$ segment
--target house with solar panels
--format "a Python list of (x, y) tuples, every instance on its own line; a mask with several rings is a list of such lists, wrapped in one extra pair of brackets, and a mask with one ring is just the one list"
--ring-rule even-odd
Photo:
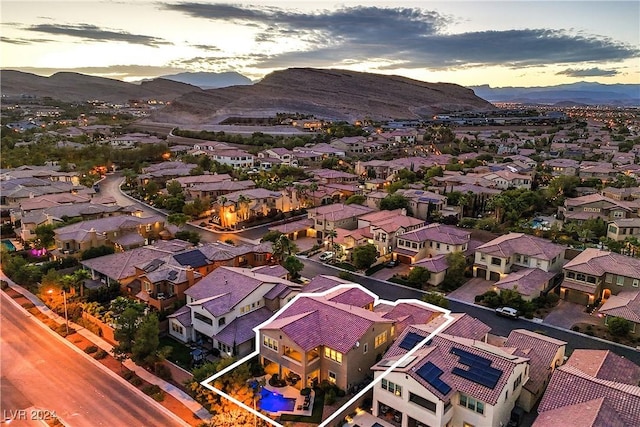
[[(522, 386), (529, 378), (529, 358), (508, 353), (502, 349), (478, 340), (441, 333), (410, 354), (419, 344), (424, 342), (428, 334), (415, 328), (408, 328), (401, 334), (382, 360), (372, 367), (377, 382), (373, 389), (373, 415), (401, 427), (448, 426), (485, 427), (506, 425), (522, 390)], [(391, 372), (386, 371), (395, 366)]]
[(422, 219), (427, 220), (432, 218), (434, 214), (438, 214), (442, 215), (443, 210), (447, 207), (447, 197), (430, 191), (417, 190), (413, 189), (401, 189), (396, 192), (409, 200), (409, 205), (412, 216)]

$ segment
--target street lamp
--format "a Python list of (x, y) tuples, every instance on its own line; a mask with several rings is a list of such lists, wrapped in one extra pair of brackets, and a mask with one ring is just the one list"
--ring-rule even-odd
[[(62, 292), (63, 296), (64, 309), (65, 319), (66, 333), (68, 336), (69, 332), (68, 312), (67, 309), (66, 292), (63, 288)], [(51, 288), (48, 292), (49, 294), (53, 294), (53, 290)]]

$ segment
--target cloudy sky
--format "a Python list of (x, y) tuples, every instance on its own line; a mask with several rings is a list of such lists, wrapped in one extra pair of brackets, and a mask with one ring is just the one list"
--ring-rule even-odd
[(340, 68), (388, 74), (396, 74), (431, 82), (451, 82), (464, 85), (519, 86), (543, 86), (581, 81), (595, 81), (605, 83), (640, 83), (640, 1), (450, 1), (443, 2), (387, 0), (373, 1), (253, 1), (245, 3), (224, 3), (205, 1), (39, 1), (1, 1), (1, 67), (48, 75), (61, 70), (70, 70), (130, 81), (184, 71), (236, 71), (256, 81), (273, 70), (291, 67)]

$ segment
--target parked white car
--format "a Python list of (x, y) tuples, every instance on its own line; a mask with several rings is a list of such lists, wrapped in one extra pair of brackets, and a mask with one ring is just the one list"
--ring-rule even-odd
[(322, 261), (327, 261), (333, 258), (334, 256), (334, 252), (329, 251), (325, 251), (327, 252), (323, 252), (319, 257), (319, 260)]
[(515, 308), (507, 307), (500, 307), (495, 310), (496, 314), (506, 317), (515, 318), (519, 317), (518, 316), (518, 312)]

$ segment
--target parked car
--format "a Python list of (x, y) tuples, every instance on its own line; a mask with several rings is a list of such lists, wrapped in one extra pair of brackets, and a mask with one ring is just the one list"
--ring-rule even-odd
[(511, 412), (510, 417), (510, 419), (507, 425), (507, 427), (520, 427), (521, 424), (524, 417), (525, 411), (521, 407), (515, 406)]
[(334, 256), (334, 252), (328, 251), (326, 251), (322, 253), (319, 258), (320, 261), (327, 261), (333, 258)]
[(517, 318), (518, 316), (518, 312), (515, 308), (509, 307), (500, 307), (495, 310), (496, 314), (500, 315), (501, 316), (513, 318)]
[(385, 262), (385, 267), (390, 268), (394, 267), (398, 265), (398, 261), (396, 260), (391, 260), (386, 263)]

